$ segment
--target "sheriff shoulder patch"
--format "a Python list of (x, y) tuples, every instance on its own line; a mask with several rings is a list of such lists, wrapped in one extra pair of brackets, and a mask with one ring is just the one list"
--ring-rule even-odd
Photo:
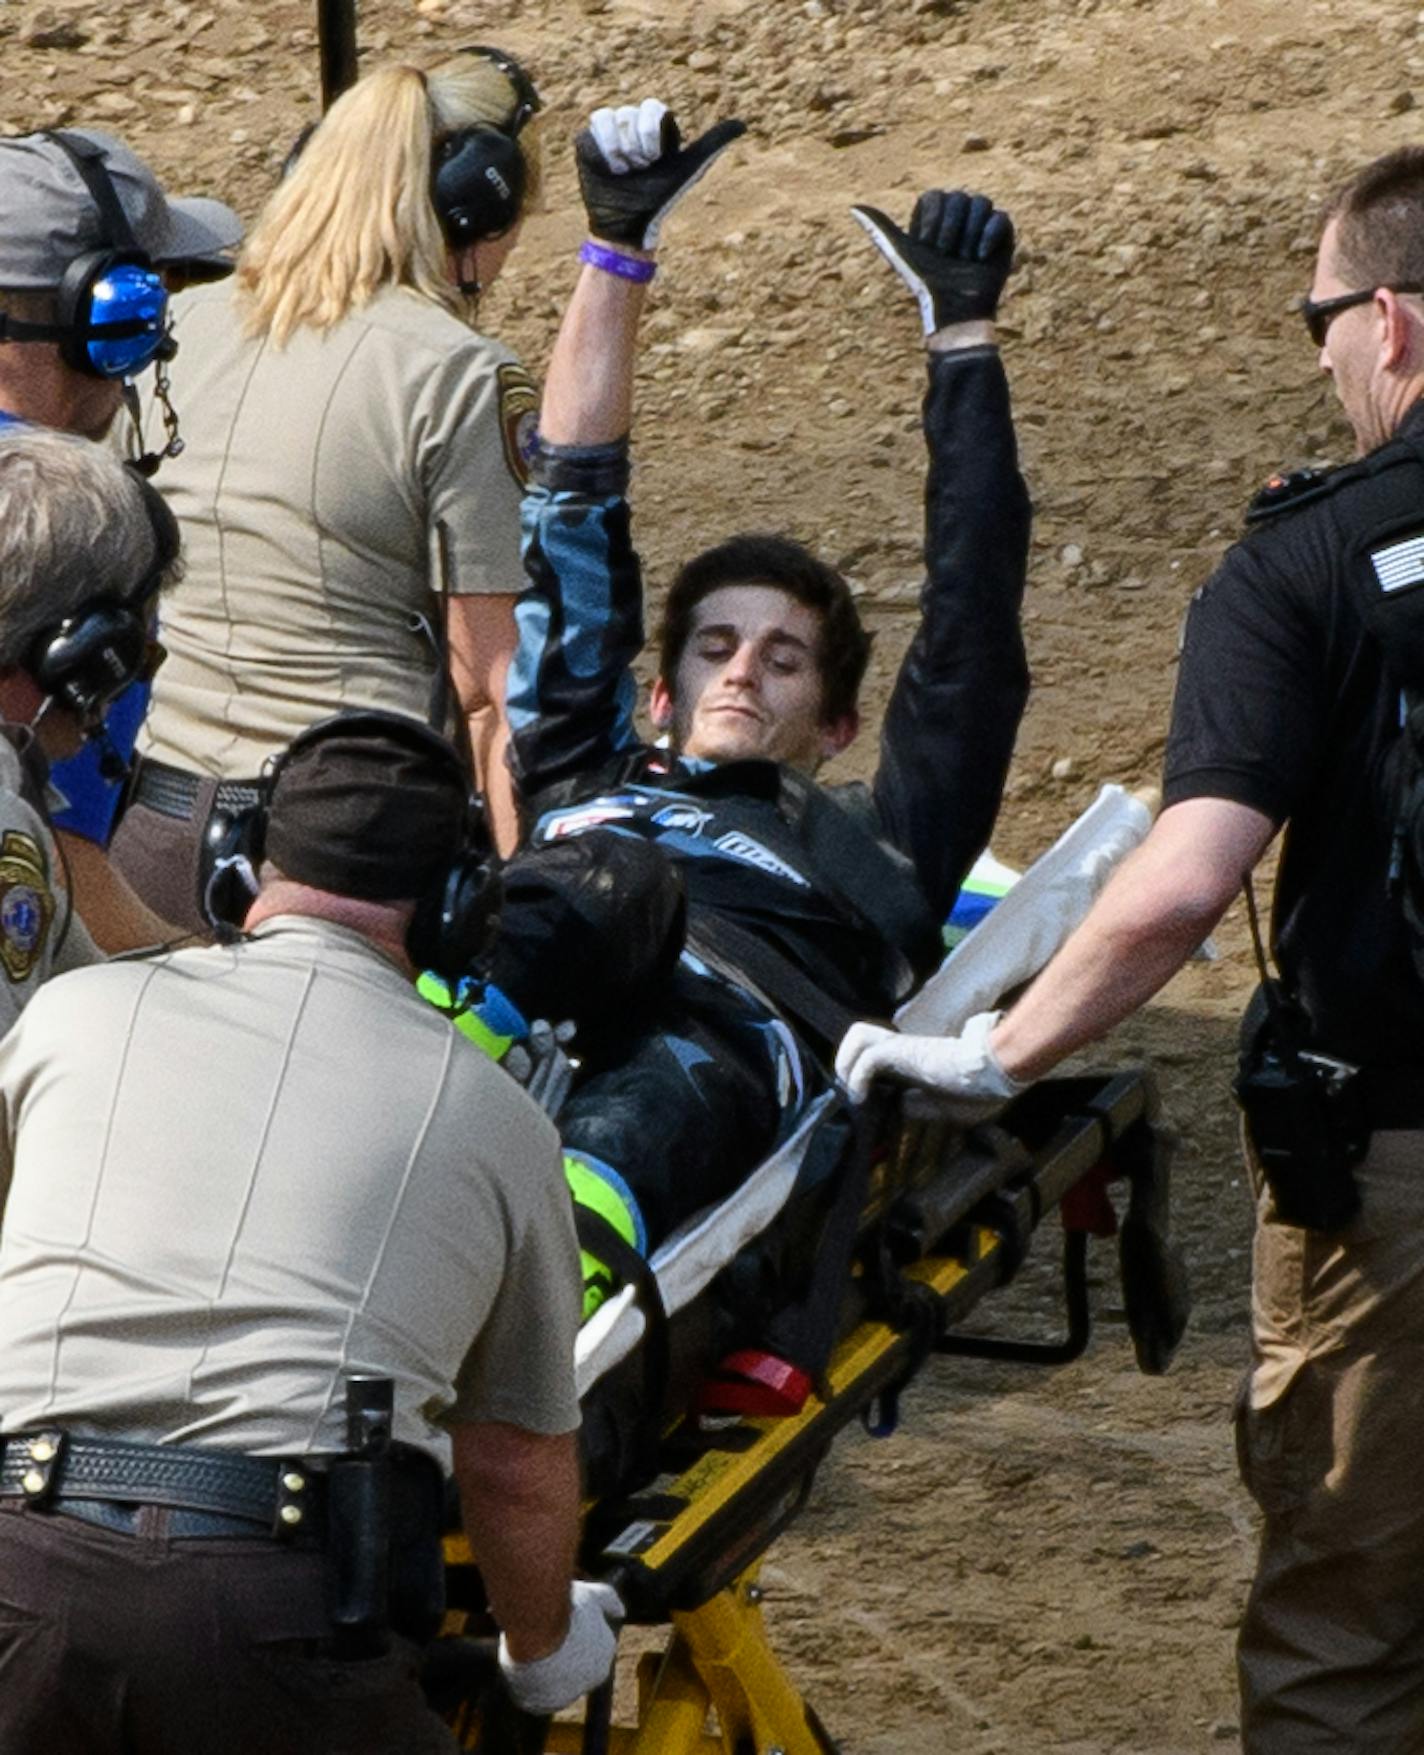
[(36, 840), (23, 832), (8, 830), (0, 841), (0, 962), (7, 980), (15, 984), (30, 977), (42, 953), (56, 907), (48, 879), (44, 857)]
[(1424, 583), (1424, 532), (1370, 551), (1369, 558), (1381, 591), (1386, 594), (1412, 589)]
[(539, 399), (537, 388), (522, 366), (506, 362), (497, 367), (497, 378), (500, 428), (506, 462), (512, 476), (521, 488), (527, 486), (533, 454)]

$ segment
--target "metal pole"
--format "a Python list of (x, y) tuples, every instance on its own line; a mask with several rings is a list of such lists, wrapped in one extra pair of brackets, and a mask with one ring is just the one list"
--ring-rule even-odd
[(318, 34), (323, 112), (327, 110), (336, 99), (357, 80), (356, 0), (317, 0)]

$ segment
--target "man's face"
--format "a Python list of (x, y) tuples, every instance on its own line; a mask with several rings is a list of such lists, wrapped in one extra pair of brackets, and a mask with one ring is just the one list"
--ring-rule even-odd
[[(1375, 302), (1367, 302), (1337, 313), (1330, 321), (1319, 356), (1320, 368), (1331, 377), (1338, 400), (1354, 431), (1360, 454), (1373, 449), (1389, 437), (1394, 423), (1386, 416), (1384, 398), (1388, 388), (1382, 368), (1383, 342), (1380, 313)], [(1330, 220), (1322, 234), (1310, 296), (1317, 302), (1361, 289), (1337, 256), (1338, 221)]]
[(78, 752), (84, 743), (83, 728), (73, 713), (59, 701), (49, 701), (26, 669), (12, 667), (0, 672), (0, 717), (10, 724), (32, 726), (37, 740), (46, 757), (52, 762), (60, 761)]
[(817, 656), (822, 620), (820, 613), (772, 585), (738, 584), (719, 588), (701, 599), (694, 610), (691, 630), (670, 686), (663, 678), (654, 685), (651, 705), (656, 724), (671, 731), (674, 747), (682, 754), (719, 763), (752, 758), (779, 761), (809, 773), (851, 741), (857, 727), (854, 714), (828, 722), (822, 717), (823, 687)]
[(94, 377), (76, 370), (61, 360), (56, 347), (51, 380), (56, 410), (62, 417), (43, 423), (97, 441), (106, 435), (123, 403), (123, 381)]
[(0, 346), (0, 407), (36, 424), (98, 441), (104, 437), (123, 403), (122, 382), (100, 378), (76, 371), (62, 359), (57, 344), (46, 342), (13, 342)]
[(71, 415), (64, 429), (97, 441), (107, 434), (122, 406), (123, 386), (121, 381), (91, 378), (83, 374), (71, 372)]

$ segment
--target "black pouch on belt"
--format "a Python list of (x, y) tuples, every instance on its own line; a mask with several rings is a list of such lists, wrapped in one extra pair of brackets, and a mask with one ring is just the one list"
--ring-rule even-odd
[(1243, 1019), (1238, 1073), (1233, 1089), (1245, 1115), (1250, 1141), (1272, 1193), (1278, 1216), (1285, 1223), (1326, 1233), (1340, 1230), (1358, 1213), (1360, 1202), (1353, 1168), (1367, 1152), (1371, 1135), (1359, 1068), (1309, 1048), (1309, 1022), (1299, 1005), (1274, 980), (1262, 982)]
[(445, 1576), (443, 1546), (446, 1498), (444, 1474), (432, 1457), (415, 1447), (397, 1443), (391, 1449), (391, 1503), (388, 1589), (389, 1623), (395, 1632), (422, 1645), (438, 1634), (445, 1610)]
[(347, 1452), (332, 1460), (327, 1471), (327, 1602), (337, 1652), (346, 1657), (375, 1657), (388, 1647), (390, 1631), (423, 1644), (438, 1632), (444, 1609), (443, 1533), (444, 1521), (444, 1480), (438, 1465), (421, 1450), (392, 1441), (393, 1383), (387, 1378), (352, 1376), (346, 1384)]
[(394, 1383), (386, 1377), (352, 1376), (346, 1384), (347, 1452), (335, 1458), (328, 1467), (326, 1568), (327, 1604), (337, 1650), (342, 1657), (378, 1656), (389, 1644), (389, 1561), (391, 1541), (391, 1433)]

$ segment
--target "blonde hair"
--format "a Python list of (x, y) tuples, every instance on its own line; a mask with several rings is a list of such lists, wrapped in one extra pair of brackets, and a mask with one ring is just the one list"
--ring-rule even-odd
[[(463, 319), (470, 315), (468, 302), (450, 277), (446, 242), (430, 196), (434, 145), (450, 134), (480, 124), (499, 126), (510, 118), (516, 95), (508, 78), (487, 58), (470, 54), (442, 63), (427, 73), (411, 65), (392, 65), (365, 76), (338, 99), (309, 138), (296, 164), (267, 202), (238, 260), (235, 297), (244, 305), (244, 332), (283, 344), (299, 325), (327, 330), (387, 285), (409, 286)], [(537, 196), (540, 165), (533, 124), (520, 132), (518, 144), (526, 166), (525, 210)]]

